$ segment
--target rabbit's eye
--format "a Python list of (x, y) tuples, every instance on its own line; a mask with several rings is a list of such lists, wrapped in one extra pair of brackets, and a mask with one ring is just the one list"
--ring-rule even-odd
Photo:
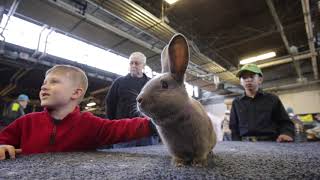
[(163, 89), (167, 89), (168, 87), (168, 83), (164, 81), (163, 82), (162, 80), (161, 85)]

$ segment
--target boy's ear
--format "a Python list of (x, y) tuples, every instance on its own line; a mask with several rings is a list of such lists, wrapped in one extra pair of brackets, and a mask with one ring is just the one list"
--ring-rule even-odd
[(259, 82), (261, 85), (263, 81), (263, 77), (261, 76), (259, 76)]
[(72, 96), (72, 99), (78, 99), (82, 97), (83, 93), (84, 92), (82, 88), (79, 88), (75, 89), (75, 90)]

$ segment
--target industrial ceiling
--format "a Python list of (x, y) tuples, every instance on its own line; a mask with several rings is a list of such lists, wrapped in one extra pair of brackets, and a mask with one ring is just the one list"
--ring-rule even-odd
[[(268, 59), (257, 63), (262, 69), (264, 73), (264, 89), (275, 90), (287, 87), (295, 88), (307, 86), (311, 84), (318, 86), (319, 82), (318, 44), (320, 44), (319, 36), (319, 2), (315, 0), (262, 0), (258, 1), (246, 0), (239, 1), (235, 0), (214, 1), (210, 0), (181, 0), (171, 6), (160, 0), (30, 0), (26, 1), (12, 0), (2, 0), (0, 6), (4, 7), (7, 14), (14, 3), (18, 6), (13, 15), (38, 24), (51, 26), (57, 31), (126, 57), (132, 52), (141, 50), (147, 57), (147, 64), (155, 71), (160, 71), (160, 56), (162, 49), (176, 32), (182, 33), (188, 38), (191, 51), (191, 60), (187, 73), (187, 81), (207, 91), (217, 91), (217, 87), (223, 87), (223, 92), (239, 92), (239, 85), (235, 73), (240, 68), (239, 61), (244, 58), (271, 51), (278, 53), (276, 58)], [(117, 75), (104, 72), (85, 66), (85, 70), (94, 74), (91, 87), (89, 93), (97, 90), (106, 91), (111, 82)], [(30, 87), (38, 87), (42, 77), (34, 74), (42, 73), (49, 67), (51, 63), (38, 62), (39, 67), (35, 68), (34, 62), (29, 61), (25, 67), (28, 71), (21, 75)], [(1, 81), (1, 88), (7, 88), (10, 81), (9, 77), (18, 71), (21, 65), (14, 65), (9, 61), (10, 57), (2, 55), (0, 72), (2, 77), (10, 76)], [(7, 44), (4, 49), (14, 51), (29, 51)], [(55, 57), (43, 60), (55, 63)], [(18, 88), (10, 93), (18, 92)]]

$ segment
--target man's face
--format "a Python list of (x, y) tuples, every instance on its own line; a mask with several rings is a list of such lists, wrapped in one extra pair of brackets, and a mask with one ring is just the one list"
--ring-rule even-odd
[(241, 74), (240, 82), (242, 86), (243, 86), (246, 91), (257, 91), (260, 85), (262, 84), (263, 78), (261, 77), (257, 74), (247, 71), (246, 71)]
[(41, 88), (39, 95), (42, 107), (54, 108), (61, 107), (68, 104), (74, 97), (75, 92), (77, 88), (69, 76), (71, 74), (59, 72), (51, 72), (46, 76)]
[(129, 67), (130, 73), (132, 77), (142, 77), (145, 64), (144, 63), (142, 58), (136, 57), (131, 57), (130, 60)]
[(28, 100), (22, 100), (24, 101), (19, 101), (19, 103), (23, 108), (24, 110), (26, 108), (28, 104)]

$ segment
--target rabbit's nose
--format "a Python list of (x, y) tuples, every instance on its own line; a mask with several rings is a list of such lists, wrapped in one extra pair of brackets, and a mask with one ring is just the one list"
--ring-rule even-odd
[(140, 105), (142, 103), (143, 99), (142, 97), (137, 97), (137, 101)]

